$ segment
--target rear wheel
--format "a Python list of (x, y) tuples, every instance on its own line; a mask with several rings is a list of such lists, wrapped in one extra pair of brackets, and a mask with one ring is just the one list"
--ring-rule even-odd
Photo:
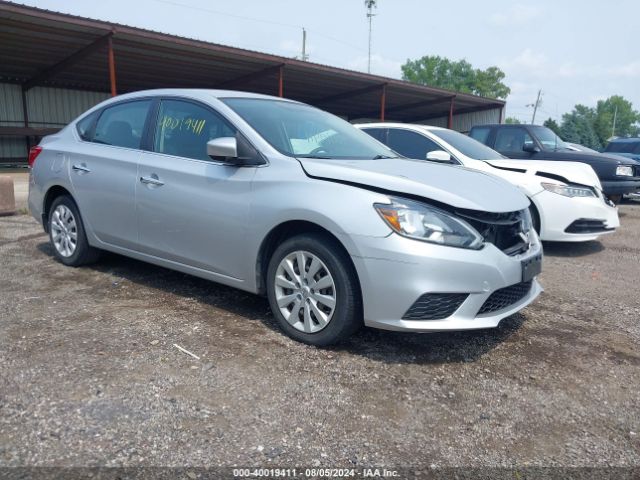
[(624, 195), (619, 194), (617, 195), (608, 195), (608, 199), (614, 203), (616, 205), (621, 203), (623, 196)]
[(99, 258), (100, 251), (90, 246), (87, 241), (85, 231), (79, 211), (73, 199), (67, 195), (61, 195), (54, 200), (49, 211), (48, 228), (50, 239), (56, 258), (61, 262), (66, 265), (75, 267), (94, 262)]
[(349, 257), (331, 237), (321, 234), (304, 234), (288, 239), (277, 248), (270, 259), (267, 276), (267, 293), (272, 311), (281, 328), (291, 337), (299, 341), (318, 346), (325, 346), (345, 340), (350, 336), (362, 325), (360, 292), (356, 274)]

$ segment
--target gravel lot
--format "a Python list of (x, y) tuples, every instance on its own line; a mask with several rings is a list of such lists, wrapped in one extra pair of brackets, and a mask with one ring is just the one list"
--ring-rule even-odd
[[(95, 266), (71, 269), (56, 262), (41, 228), (29, 216), (0, 217), (0, 466), (178, 466), (255, 465), (348, 467), (373, 465), (420, 468), (455, 466), (640, 466), (640, 270), (640, 203), (621, 205), (622, 229), (598, 242), (577, 245), (547, 244), (542, 283), (547, 290), (535, 303), (494, 330), (420, 335), (364, 330), (344, 346), (323, 350), (298, 344), (278, 333), (265, 299), (115, 255), (108, 255)], [(172, 346), (178, 344), (201, 357), (198, 361)]]

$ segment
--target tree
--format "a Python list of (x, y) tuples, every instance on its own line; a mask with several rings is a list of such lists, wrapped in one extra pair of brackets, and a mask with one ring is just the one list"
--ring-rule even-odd
[(556, 121), (551, 118), (549, 118), (543, 122), (543, 126), (544, 126), (552, 130), (556, 135), (560, 135), (560, 126)]
[(595, 109), (581, 105), (576, 105), (571, 113), (564, 114), (562, 118), (562, 124), (560, 128), (560, 137), (567, 141), (580, 144), (597, 150), (602, 148), (602, 144), (594, 128), (596, 113)]
[[(637, 122), (640, 122), (640, 113), (634, 110), (631, 102), (618, 95), (615, 95), (603, 100), (598, 101), (595, 111), (594, 128), (601, 144), (605, 145), (612, 136), (637, 136), (640, 132), (640, 127)], [(614, 115), (615, 117), (615, 133), (614, 130)]]
[(520, 120), (514, 117), (506, 117), (505, 120), (505, 124), (521, 124)]
[(510, 89), (502, 82), (506, 75), (497, 67), (493, 66), (484, 70), (475, 68), (465, 60), (454, 61), (438, 56), (424, 56), (416, 60), (409, 60), (401, 67), (403, 80), (426, 85), (452, 90), (464, 93), (469, 93), (487, 97), (504, 99), (509, 95)]

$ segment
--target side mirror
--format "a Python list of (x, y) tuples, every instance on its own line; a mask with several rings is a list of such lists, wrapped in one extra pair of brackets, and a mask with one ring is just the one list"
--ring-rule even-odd
[(218, 137), (207, 142), (207, 155), (214, 159), (221, 159), (228, 160), (237, 159), (238, 155), (237, 141), (235, 137)]
[(448, 153), (444, 151), (440, 150), (435, 150), (437, 151), (432, 151), (427, 153), (426, 158), (426, 160), (444, 163), (450, 163), (451, 161), (451, 155)]
[(542, 150), (538, 147), (532, 142), (525, 142), (523, 145), (522, 150), (526, 152), (533, 153), (538, 153)]

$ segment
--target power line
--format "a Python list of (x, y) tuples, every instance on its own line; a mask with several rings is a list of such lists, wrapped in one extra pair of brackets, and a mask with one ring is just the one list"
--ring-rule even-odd
[(349, 47), (362, 52), (366, 52), (366, 50), (360, 47), (331, 36), (325, 34), (321, 32), (297, 25), (293, 24), (257, 18), (225, 12), (204, 7), (195, 6), (182, 3), (171, 0), (151, 0), (156, 2), (204, 12), (235, 18), (242, 20), (274, 25), (289, 28), (294, 28), (299, 30), (303, 28), (317, 36), (325, 38), (332, 41)]

